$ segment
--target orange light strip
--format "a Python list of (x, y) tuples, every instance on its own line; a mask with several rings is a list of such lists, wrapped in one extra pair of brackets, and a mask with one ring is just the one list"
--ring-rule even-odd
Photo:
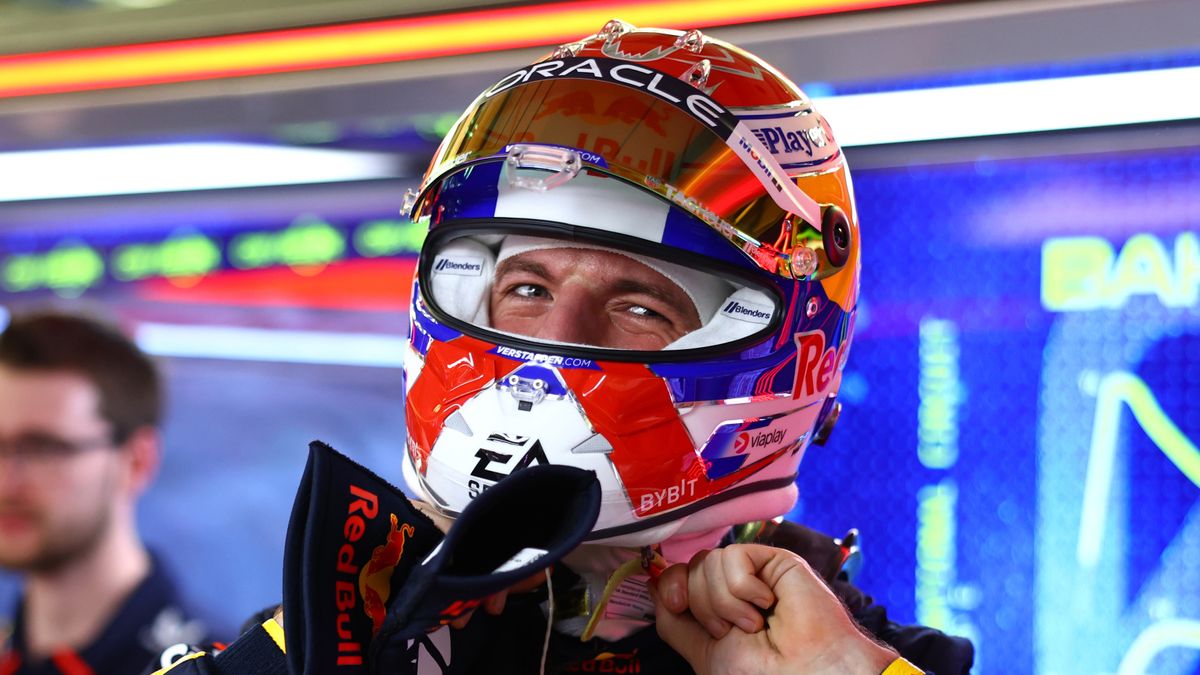
[(706, 28), (894, 6), (931, 3), (938, 0), (758, 0), (738, 3), (727, 0), (588, 0), (363, 22), (349, 24), (97, 48), (0, 56), (0, 98), (9, 98), (373, 64), (557, 44), (595, 33), (607, 20), (618, 17), (635, 25), (692, 28)]

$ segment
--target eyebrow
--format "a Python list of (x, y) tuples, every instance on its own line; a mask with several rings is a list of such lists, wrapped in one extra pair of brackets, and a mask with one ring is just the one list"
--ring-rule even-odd
[(513, 257), (505, 260), (500, 263), (494, 273), (494, 277), (498, 279), (511, 272), (526, 272), (548, 280), (552, 278), (545, 266), (535, 261), (523, 259), (520, 257)]
[(687, 305), (680, 307), (680, 301), (690, 302), (690, 298), (681, 290), (679, 294), (673, 294), (658, 287), (631, 280), (626, 279), (618, 282), (614, 285), (614, 290), (621, 293), (638, 293), (647, 295), (657, 299), (682, 312), (688, 313)]

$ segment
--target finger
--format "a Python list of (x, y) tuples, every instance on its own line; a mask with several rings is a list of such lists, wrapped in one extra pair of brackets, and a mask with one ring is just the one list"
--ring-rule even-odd
[(703, 627), (687, 611), (673, 612), (667, 607), (653, 585), (651, 585), (651, 594), (655, 601), (656, 629), (661, 638), (687, 661), (698, 675), (708, 674), (709, 656), (714, 641)]
[(753, 604), (764, 610), (768, 609), (775, 603), (775, 596), (771, 587), (758, 576), (759, 569), (750, 553), (741, 548), (727, 548), (721, 558), (725, 580), (730, 593), (736, 598)]
[(418, 500), (412, 502), (417, 509), (432, 520), (435, 525), (444, 533), (449, 531), (454, 521), (450, 518), (438, 512), (431, 504)]
[(505, 607), (508, 595), (514, 593), (522, 593), (530, 591), (542, 585), (546, 582), (545, 572), (539, 572), (505, 590), (488, 597), (483, 601), (483, 608), (490, 615), (501, 615)]
[(508, 591), (502, 591), (486, 598), (483, 603), (484, 610), (489, 614), (497, 616), (503, 612), (506, 602)]
[(698, 622), (715, 638), (720, 639), (728, 633), (732, 625), (720, 616), (713, 603), (717, 594), (724, 592), (715, 585), (720, 582), (712, 579), (710, 573), (715, 569), (719, 569), (719, 564), (715, 566), (710, 565), (708, 551), (702, 551), (694, 556), (688, 565), (688, 609)]
[(688, 566), (680, 564), (676, 564), (669, 567), (660, 574), (657, 580), (653, 581), (651, 585), (666, 608), (673, 612), (680, 613), (688, 609)]
[[(737, 552), (717, 551), (706, 558), (704, 565), (709, 592), (708, 602), (717, 619), (736, 626), (748, 634), (757, 632), (763, 628), (762, 614), (753, 604), (736, 596), (733, 591), (733, 585), (738, 581), (726, 574), (729, 567), (728, 558), (737, 557)], [(705, 626), (717, 625), (706, 617), (697, 616)], [(745, 574), (744, 568), (734, 568), (740, 574)], [(753, 576), (753, 568), (751, 564), (749, 575)]]
[(725, 550), (735, 550), (747, 560), (757, 576), (770, 588), (774, 589), (784, 576), (798, 568), (801, 573), (819, 579), (803, 559), (797, 554), (789, 550), (755, 544), (739, 544), (730, 546)]
[(546, 583), (546, 576), (545, 572), (539, 572), (516, 584), (508, 589), (508, 593), (521, 593), (530, 591), (537, 588)]
[(453, 629), (463, 629), (468, 623), (476, 610), (472, 609), (448, 623)]
[(790, 614), (798, 608), (803, 608), (803, 615), (808, 617), (823, 616), (828, 612), (839, 616), (845, 612), (841, 602), (821, 577), (798, 555), (789, 551), (758, 545), (736, 545), (751, 561), (757, 571), (756, 576), (771, 588), (784, 614)]

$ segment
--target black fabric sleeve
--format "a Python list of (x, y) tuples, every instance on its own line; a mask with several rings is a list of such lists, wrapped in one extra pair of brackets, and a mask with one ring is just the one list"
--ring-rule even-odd
[(974, 652), (972, 643), (964, 638), (948, 635), (939, 630), (923, 626), (903, 625), (890, 620), (884, 607), (872, 603), (871, 599), (849, 583), (840, 581), (834, 583), (834, 591), (843, 599), (855, 620), (876, 638), (897, 650), (901, 656), (927, 673), (941, 675), (967, 675), (973, 666)]
[(222, 675), (244, 675), (252, 673), (256, 675), (288, 675), (288, 667), (284, 652), (277, 645), (261, 624), (240, 637), (224, 651), (215, 657), (216, 672)]
[(281, 603), (276, 603), (275, 605), (265, 608), (251, 616), (243, 622), (238, 633), (239, 636), (252, 630), (266, 621), (273, 618), (275, 614), (281, 605)]
[(218, 652), (198, 651), (183, 656), (171, 665), (154, 672), (155, 675), (288, 675), (287, 661), (283, 652), (263, 626), (259, 624), (248, 630), (226, 649)]

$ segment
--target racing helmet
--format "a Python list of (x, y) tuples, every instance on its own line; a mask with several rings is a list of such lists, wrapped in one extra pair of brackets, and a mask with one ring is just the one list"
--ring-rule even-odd
[[(407, 440), (404, 474), (408, 488), (450, 517), (504, 476), (536, 463), (566, 464), (595, 471), (603, 488), (603, 506), (590, 541), (642, 547), (674, 536), (783, 515), (794, 505), (799, 464), (809, 444), (823, 441), (838, 414), (836, 398), (853, 331), (859, 284), (859, 232), (849, 171), (830, 127), (799, 88), (766, 62), (735, 46), (693, 31), (639, 29), (614, 19), (601, 30), (505, 76), (477, 97), (445, 137), (420, 185), (406, 196), (405, 210), (428, 228), (414, 281), (405, 372)], [(544, 308), (565, 301), (564, 278), (603, 295), (599, 304), (575, 311), (567, 326), (590, 326), (596, 330), (557, 331)], [(612, 332), (637, 334), (650, 340), (613, 340)], [(644, 328), (665, 318), (669, 329)]]

